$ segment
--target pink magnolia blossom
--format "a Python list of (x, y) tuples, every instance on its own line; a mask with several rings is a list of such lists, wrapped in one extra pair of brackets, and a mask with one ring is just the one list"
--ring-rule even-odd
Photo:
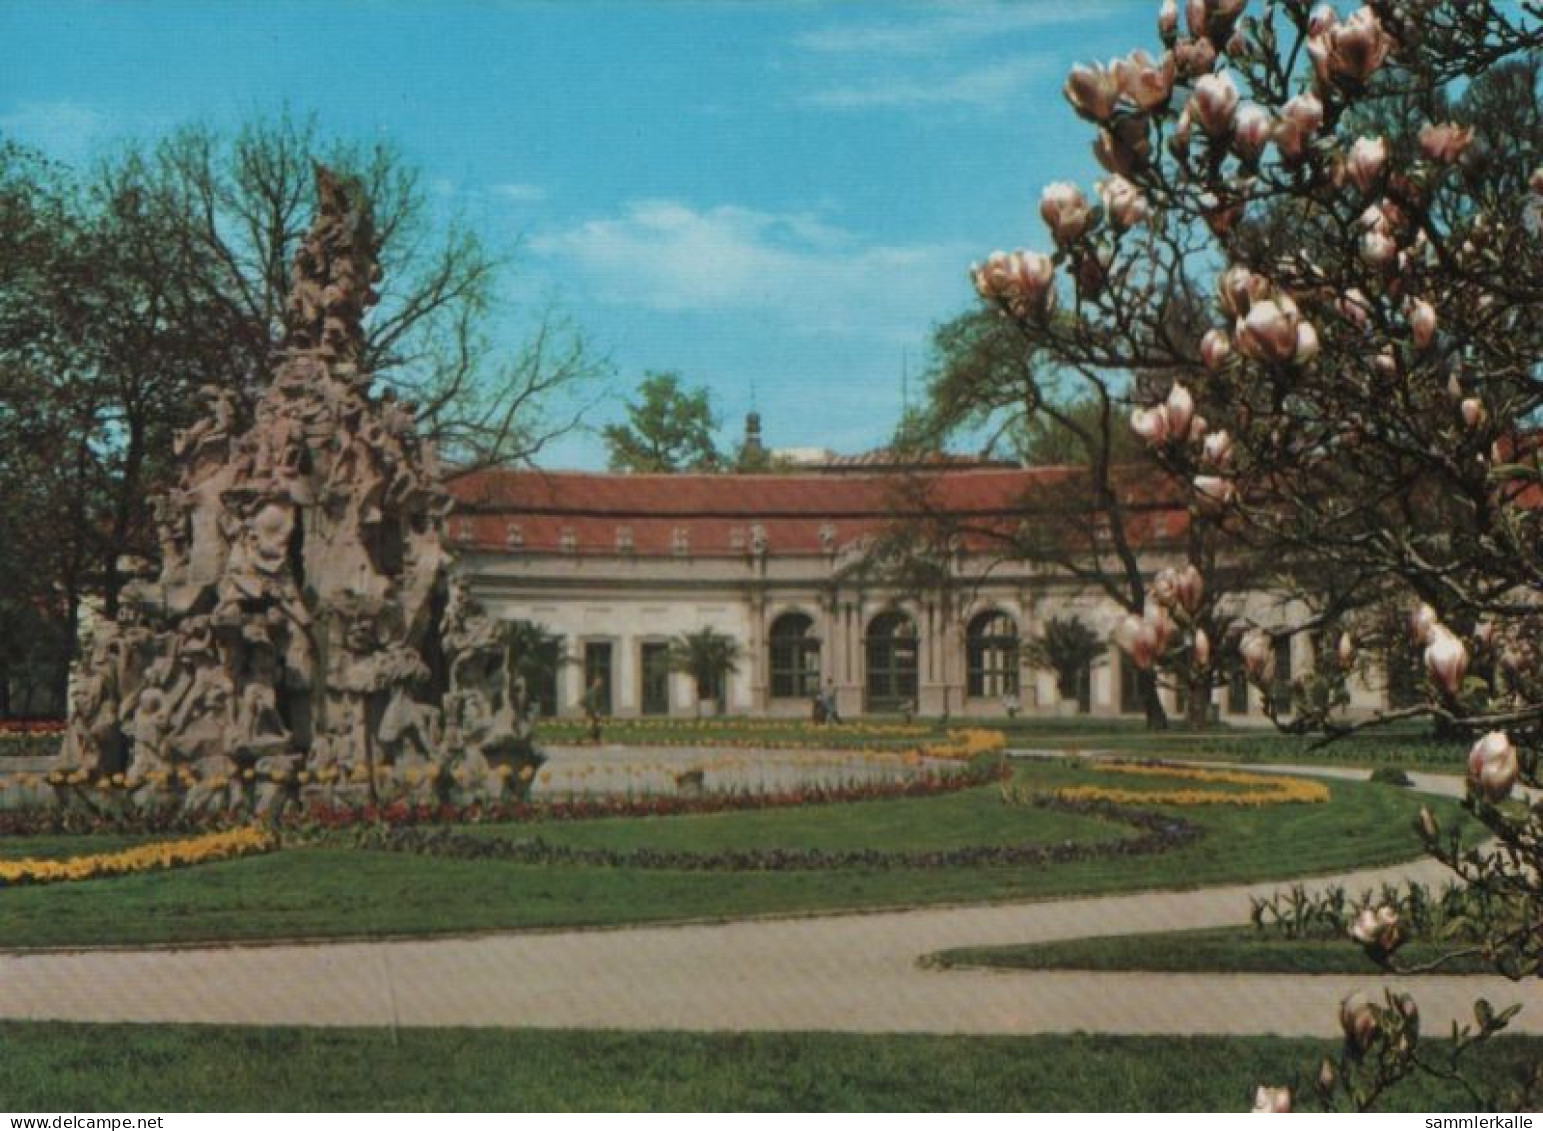
[(1353, 638), (1349, 632), (1342, 632), (1338, 640), (1336, 648), (1336, 658), (1342, 670), (1349, 670), (1354, 664), (1357, 652), (1356, 646)]
[(1074, 242), (1087, 232), (1093, 220), (1093, 209), (1077, 185), (1067, 182), (1052, 182), (1043, 189), (1040, 202), (1040, 213), (1058, 247)]
[(1098, 189), (1101, 200), (1109, 218), (1116, 228), (1125, 230), (1145, 221), (1150, 213), (1150, 207), (1146, 198), (1130, 180), (1116, 173), (1105, 181), (1099, 182)]
[(1153, 447), (1159, 447), (1166, 443), (1173, 433), (1166, 407), (1160, 405), (1154, 408), (1139, 407), (1132, 410), (1130, 420), (1131, 429), (1140, 438)]
[(1177, 31), (1179, 16), (1178, 6), (1176, 0), (1163, 0), (1159, 10), (1158, 21), (1159, 34), (1165, 41), (1174, 35)]
[(1540, 166), (1530, 174), (1528, 184), (1532, 193), (1543, 196), (1543, 166)]
[(1423, 646), (1431, 641), (1433, 631), (1440, 625), (1438, 615), (1432, 606), (1422, 601), (1411, 613), (1409, 619), (1410, 638), (1418, 645)]
[(1264, 300), (1253, 303), (1246, 316), (1239, 321), (1235, 335), (1238, 350), (1245, 355), (1265, 362), (1280, 363), (1291, 361), (1296, 357), (1300, 341), (1298, 331), (1301, 322), (1299, 312), (1294, 302), (1284, 296), (1276, 300)]
[(1264, 298), (1269, 292), (1269, 281), (1244, 267), (1235, 265), (1224, 270), (1218, 281), (1218, 288), (1223, 309), (1233, 318), (1240, 318), (1247, 314), (1254, 301)]
[(1239, 100), (1239, 94), (1228, 73), (1206, 74), (1196, 81), (1188, 105), (1196, 122), (1212, 137), (1225, 137), (1231, 132), (1234, 114)]
[(1193, 659), (1196, 666), (1203, 669), (1209, 666), (1211, 658), (1211, 644), (1208, 634), (1202, 629), (1197, 629), (1194, 634), (1192, 653)]
[(1094, 122), (1106, 122), (1112, 115), (1121, 92), (1119, 82), (1112, 69), (1098, 64), (1079, 64), (1073, 66), (1063, 88), (1063, 94), (1079, 115)]
[(1358, 330), (1363, 330), (1368, 326), (1370, 315), (1370, 301), (1360, 288), (1349, 288), (1336, 301), (1336, 310)]
[(1174, 599), (1178, 606), (1192, 617), (1198, 611), (1203, 600), (1205, 587), (1203, 576), (1193, 563), (1186, 565), (1183, 569), (1177, 572), (1174, 584)]
[(1205, 417), (1197, 414), (1190, 421), (1187, 437), (1190, 443), (1201, 443), (1209, 430), (1209, 424)]
[(989, 256), (986, 262), (972, 267), (972, 275), (977, 292), (984, 300), (1004, 302), (1016, 312), (1041, 313), (1047, 308), (1053, 295), (1054, 263), (1049, 257), (1039, 253), (1018, 251), (1009, 254), (999, 251)]
[(1305, 364), (1317, 356), (1320, 350), (1320, 340), (1315, 328), (1310, 322), (1299, 322), (1297, 330), (1297, 341), (1295, 354), (1293, 360), (1298, 364)]
[(1252, 1113), (1292, 1113), (1292, 1095), (1288, 1087), (1257, 1086)]
[(1202, 450), (1203, 459), (1212, 466), (1218, 468), (1225, 468), (1231, 461), (1233, 443), (1229, 433), (1225, 430), (1219, 430), (1206, 437)]
[(1437, 315), (1434, 306), (1426, 299), (1416, 299), (1409, 305), (1408, 318), (1413, 342), (1418, 349), (1424, 350), (1432, 343), (1437, 327)]
[(1121, 620), (1115, 631), (1115, 642), (1140, 670), (1148, 670), (1165, 651), (1173, 630), (1173, 623), (1161, 606), (1153, 604), (1148, 606), (1144, 615), (1129, 614)]
[(1172, 53), (1165, 53), (1161, 60), (1153, 60), (1147, 52), (1138, 49), (1124, 59), (1116, 60), (1110, 65), (1121, 92), (1142, 111), (1149, 113), (1166, 105), (1171, 95), (1176, 75), (1176, 61)]
[(1216, 48), (1208, 38), (1199, 38), (1176, 44), (1173, 51), (1178, 73), (1187, 78), (1208, 74), (1215, 63), (1217, 56)]
[(1470, 126), (1464, 127), (1452, 122), (1440, 123), (1428, 123), (1422, 126), (1419, 132), (1419, 142), (1423, 155), (1430, 160), (1444, 164), (1456, 163), (1473, 141), (1474, 129)]
[(1128, 177), (1147, 167), (1150, 159), (1151, 146), (1146, 123), (1138, 116), (1127, 116), (1101, 129), (1093, 144), (1094, 155), (1104, 169), (1108, 172)]
[(1186, 17), (1191, 34), (1197, 38), (1206, 37), (1216, 40), (1225, 37), (1234, 22), (1246, 6), (1248, 0), (1186, 0)]
[(1387, 141), (1383, 138), (1360, 137), (1354, 142), (1346, 159), (1346, 175), (1364, 193), (1368, 193), (1376, 185), (1387, 163), (1389, 152)]
[(1379, 1031), (1381, 1010), (1368, 999), (1364, 993), (1357, 992), (1342, 1000), (1339, 1013), (1342, 1030), (1350, 1044), (1362, 1051), (1369, 1049), (1376, 1039)]
[(1468, 759), (1468, 780), (1488, 801), (1497, 802), (1508, 796), (1519, 777), (1520, 767), (1516, 749), (1504, 731), (1492, 731), (1480, 738), (1471, 748)]
[(1393, 907), (1383, 905), (1376, 908), (1366, 907), (1357, 915), (1348, 932), (1352, 939), (1371, 950), (1389, 955), (1403, 943), (1403, 934), (1398, 914)]
[(1232, 145), (1235, 153), (1242, 159), (1250, 162), (1258, 159), (1273, 136), (1276, 128), (1276, 121), (1268, 110), (1256, 103), (1248, 102), (1239, 107), (1234, 117)]
[(1460, 411), (1465, 427), (1471, 431), (1477, 429), (1485, 422), (1487, 415), (1481, 398), (1471, 396), (1463, 399), (1460, 406)]
[(1324, 108), (1320, 98), (1310, 93), (1305, 93), (1294, 97), (1282, 107), (1280, 119), (1275, 126), (1274, 139), (1282, 158), (1293, 165), (1304, 157), (1310, 144), (1323, 122)]
[(1172, 435), (1179, 438), (1187, 435), (1195, 409), (1193, 396), (1182, 382), (1175, 381), (1165, 402), (1165, 406)]
[(1378, 374), (1385, 377), (1395, 377), (1398, 373), (1398, 363), (1390, 348), (1385, 348), (1372, 357), (1371, 364), (1374, 371)]
[(1239, 643), (1239, 654), (1248, 677), (1256, 683), (1266, 683), (1272, 679), (1275, 671), (1275, 659), (1274, 642), (1268, 633), (1261, 629), (1255, 628), (1245, 633)]
[(1439, 623), (1431, 629), (1430, 638), (1424, 653), (1425, 668), (1433, 683), (1450, 695), (1456, 695), (1461, 688), (1469, 663), (1469, 656), (1465, 646), (1455, 635)]
[(1214, 371), (1221, 369), (1232, 359), (1233, 351), (1230, 339), (1224, 331), (1214, 328), (1206, 331), (1202, 338), (1200, 345), (1201, 358), (1207, 369)]
[(1369, 7), (1362, 7), (1343, 22), (1333, 23), (1308, 40), (1307, 51), (1321, 86), (1338, 85), (1355, 88), (1364, 85), (1383, 64), (1395, 43), (1383, 28), (1377, 14)]
[(1310, 12), (1308, 27), (1308, 35), (1315, 38), (1323, 35), (1338, 23), (1338, 16), (1334, 8), (1327, 4), (1320, 4)]
[(1211, 475), (1201, 475), (1193, 477), (1192, 484), (1197, 496), (1197, 503), (1209, 509), (1215, 509), (1229, 505), (1236, 497), (1236, 487), (1230, 479), (1224, 477)]
[(1396, 240), (1384, 231), (1374, 228), (1364, 231), (1360, 239), (1359, 248), (1360, 257), (1372, 267), (1384, 267), (1393, 262), (1398, 256), (1398, 246)]

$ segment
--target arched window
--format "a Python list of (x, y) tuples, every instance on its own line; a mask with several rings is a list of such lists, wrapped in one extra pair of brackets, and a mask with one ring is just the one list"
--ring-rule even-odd
[(875, 711), (894, 711), (915, 703), (918, 687), (918, 638), (914, 622), (902, 612), (893, 611), (878, 615), (869, 623), (865, 640), (868, 709)]
[(812, 698), (820, 689), (820, 640), (814, 633), (814, 623), (809, 616), (795, 612), (782, 614), (771, 625), (769, 636), (770, 664), (770, 691), (773, 698)]
[(966, 635), (966, 694), (970, 697), (1001, 697), (1018, 694), (1019, 655), (1017, 625), (1012, 617), (1000, 611), (987, 611), (979, 614), (968, 623)]

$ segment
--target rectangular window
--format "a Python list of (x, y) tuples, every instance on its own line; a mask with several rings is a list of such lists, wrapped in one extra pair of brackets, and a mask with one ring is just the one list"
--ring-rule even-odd
[(643, 715), (666, 715), (670, 714), (669, 691), (670, 663), (669, 644), (661, 642), (644, 642), (641, 647), (641, 707)]
[(610, 717), (613, 713), (612, 658), (612, 644), (608, 641), (592, 641), (585, 644), (584, 656), (585, 689), (586, 703), (593, 687), (600, 715)]
[(1288, 714), (1292, 707), (1292, 638), (1288, 636), (1281, 636), (1274, 639), (1274, 654), (1275, 668), (1271, 691), (1272, 703), (1277, 714)]
[(527, 691), (541, 718), (552, 718), (557, 714), (557, 674), (561, 665), (562, 641), (556, 638), (542, 640), (539, 646), (539, 658), (532, 684)]
[(1145, 714), (1145, 707), (1140, 692), (1138, 669), (1126, 653), (1120, 651), (1120, 666), (1119, 670), (1120, 686), (1120, 711), (1124, 714)]
[(1250, 705), (1250, 686), (1243, 666), (1240, 660), (1234, 659), (1228, 669), (1227, 696), (1227, 709), (1230, 714), (1243, 715), (1248, 713)]

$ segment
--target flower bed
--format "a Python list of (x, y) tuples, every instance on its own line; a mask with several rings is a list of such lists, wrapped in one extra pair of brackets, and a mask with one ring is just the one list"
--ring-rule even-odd
[(59, 752), (64, 723), (57, 720), (36, 720), (10, 719), (0, 721), (0, 758), (19, 757), (51, 757)]
[(248, 826), (204, 835), (188, 839), (142, 845), (116, 852), (86, 855), (59, 860), (43, 859), (0, 860), (0, 886), (66, 882), (160, 870), (240, 857), (269, 851), (277, 847), (277, 838), (269, 831)]
[(1328, 787), (1319, 782), (1273, 774), (1254, 774), (1230, 770), (1215, 770), (1148, 762), (1109, 761), (1092, 763), (1091, 769), (1125, 775), (1158, 777), (1196, 782), (1202, 784), (1246, 787), (1243, 791), (1199, 789), (1157, 789), (1147, 790), (1095, 785), (1060, 787), (1052, 794), (1065, 800), (1103, 801), (1117, 804), (1189, 806), (1220, 805), (1243, 807), (1260, 807), (1284, 804), (1314, 804), (1327, 802), (1330, 798)]
[[(952, 768), (943, 773), (927, 771), (902, 779), (825, 786), (810, 785), (784, 791), (577, 797), (539, 802), (515, 801), (460, 806), (399, 801), (343, 807), (288, 808), (270, 823), (278, 829), (339, 828), (373, 824), (408, 825), (583, 819), (711, 813), (857, 801), (934, 796), (1000, 780), (1004, 772), (1000, 766), (985, 763)], [(92, 812), (53, 808), (0, 811), (0, 836), (103, 832), (127, 833), (203, 831), (246, 823), (245, 814), (183, 814), (170, 807), (149, 812), (102, 808)], [(107, 799), (123, 795), (108, 783), (100, 792)]]
[(655, 870), (730, 872), (817, 871), (851, 869), (882, 870), (932, 870), (964, 867), (1046, 865), (1098, 858), (1148, 855), (1176, 849), (1200, 839), (1204, 831), (1200, 826), (1173, 817), (1105, 803), (1043, 795), (1032, 801), (1035, 806), (1130, 825), (1142, 831), (1140, 836), (1093, 842), (1064, 841), (1052, 844), (980, 845), (922, 851), (869, 849), (830, 850), (813, 848), (733, 849), (705, 852), (643, 848), (624, 850), (553, 844), (537, 836), (526, 840), (503, 840), (469, 836), (454, 829), (378, 826), (358, 830), (348, 843), (367, 849), (469, 859), (497, 859), (537, 865), (564, 865)]

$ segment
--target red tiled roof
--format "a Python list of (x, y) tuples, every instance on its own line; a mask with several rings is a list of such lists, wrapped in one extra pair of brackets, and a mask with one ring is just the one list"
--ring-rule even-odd
[[(943, 514), (979, 529), (1005, 529), (1028, 514), (1052, 504), (1081, 473), (1074, 467), (931, 471), (922, 476), (855, 474), (698, 474), (656, 475), (529, 471), (483, 471), (460, 477), (449, 484), (458, 506), (450, 522), (451, 538), (459, 545), (486, 550), (612, 554), (620, 549), (638, 556), (737, 556), (746, 553), (759, 526), (771, 554), (818, 554), (880, 534), (902, 514)], [(1184, 511), (1157, 502), (1145, 484), (1130, 484), (1137, 539), (1163, 539), (1181, 534)]]

